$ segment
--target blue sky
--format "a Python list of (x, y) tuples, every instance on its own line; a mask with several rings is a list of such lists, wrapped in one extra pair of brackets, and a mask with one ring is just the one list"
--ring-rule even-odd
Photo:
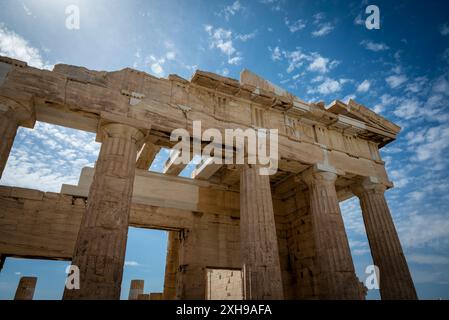
[[(449, 5), (446, 1), (347, 1), (285, 1), (281, 0), (225, 1), (123, 1), (3, 0), (0, 4), (0, 55), (6, 55), (27, 61), (33, 66), (50, 69), (57, 63), (80, 65), (91, 69), (112, 71), (126, 67), (132, 67), (162, 77), (174, 72), (188, 79), (197, 68), (237, 78), (244, 67), (249, 69), (307, 101), (347, 100), (351, 97), (401, 126), (402, 131), (397, 140), (383, 149), (382, 154), (395, 187), (387, 192), (387, 197), (420, 298), (449, 298), (449, 169), (446, 155), (449, 148)], [(90, 134), (38, 122), (34, 130), (20, 129), (0, 184), (59, 191), (61, 183), (76, 183), (82, 167), (93, 164), (98, 154), (99, 146)], [(123, 286), (126, 296), (130, 277), (146, 279), (146, 291), (162, 291), (166, 243), (166, 233), (131, 228)], [(0, 299), (12, 298), (20, 275), (39, 274), (37, 298), (60, 298), (65, 266), (64, 262), (37, 262), (9, 258), (0, 276)], [(357, 198), (341, 204), (353, 256), (359, 278), (364, 279), (364, 270), (371, 260)], [(381, 24), (379, 30), (369, 30), (364, 26), (365, 9), (371, 3), (380, 8)], [(80, 30), (70, 30), (65, 27), (65, 9), (68, 4), (76, 4), (80, 10)], [(166, 153), (160, 156), (152, 169), (159, 169)], [(368, 298), (378, 298), (378, 291), (369, 291)]]

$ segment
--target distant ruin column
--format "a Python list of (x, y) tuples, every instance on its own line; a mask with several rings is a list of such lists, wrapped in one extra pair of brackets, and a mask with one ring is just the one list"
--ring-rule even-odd
[(304, 182), (308, 185), (309, 191), (310, 212), (313, 232), (317, 267), (317, 274), (313, 274), (317, 281), (317, 296), (321, 299), (363, 299), (362, 287), (356, 276), (351, 255), (348, 241), (343, 222), (335, 187), (335, 183), (337, 176), (335, 173), (331, 172), (320, 171), (315, 168), (310, 168), (302, 175)]
[(283, 299), (283, 293), (280, 264), (277, 238), (271, 192), (269, 176), (259, 174), (258, 166), (245, 165), (241, 167), (240, 182), (240, 236), (242, 264), (245, 271), (245, 276), (244, 274), (246, 299), (258, 300), (273, 299)]
[(93, 181), (89, 192), (86, 212), (82, 219), (71, 265), (77, 265), (80, 270), (80, 290), (65, 290), (63, 299), (119, 299), (125, 254), (129, 221), (129, 216), (135, 171), (137, 148), (144, 135), (139, 129), (123, 124), (112, 123), (101, 126), (100, 133), (102, 137), (102, 144), (96, 166)]
[(20, 281), (17, 288), (15, 295), (14, 300), (31, 300), (33, 299), (37, 278), (35, 277), (21, 277)]
[(144, 280), (131, 280), (130, 288), (129, 293), (128, 300), (138, 300), (138, 296), (142, 294), (143, 294), (144, 288)]
[(164, 282), (164, 290), (163, 294), (164, 300), (174, 300), (176, 297), (176, 282), (178, 265), (179, 243), (179, 232), (175, 231), (169, 231), (168, 234), (167, 252), (166, 261), (165, 275)]
[(378, 183), (372, 178), (366, 178), (352, 188), (352, 189), (359, 199), (365, 226), (373, 260), (375, 265), (379, 268), (379, 280), (381, 299), (417, 299), (417, 295), (405, 257), (391, 215), (389, 208), (384, 195), (386, 188), (383, 184)]

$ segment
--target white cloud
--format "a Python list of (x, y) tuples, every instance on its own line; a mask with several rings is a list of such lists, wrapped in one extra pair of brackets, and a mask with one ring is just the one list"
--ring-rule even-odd
[(167, 60), (174, 60), (176, 57), (176, 53), (172, 51), (170, 51), (166, 53), (166, 56)]
[(357, 88), (357, 92), (367, 92), (370, 88), (370, 86), (371, 84), (369, 80), (364, 80)]
[(348, 79), (342, 79), (336, 80), (329, 78), (325, 78), (325, 80), (319, 85), (315, 88), (310, 88), (307, 92), (310, 94), (319, 93), (325, 95), (337, 92), (341, 90), (343, 85), (349, 81)]
[(419, 101), (415, 99), (404, 99), (398, 107), (394, 110), (394, 114), (397, 116), (408, 120), (419, 116), (422, 115), (422, 110), (421, 105)]
[(241, 57), (237, 56), (233, 57), (228, 59), (228, 64), (233, 65), (239, 65), (241, 63), (242, 59)]
[(447, 150), (449, 146), (449, 126), (445, 125), (439, 125), (441, 126), (432, 127), (427, 129), (423, 137), (424, 141), (416, 147), (416, 154), (418, 161), (424, 161), (432, 159), (438, 161), (444, 161), (443, 156)]
[(325, 14), (322, 12), (313, 15), (314, 20), (313, 24), (318, 28), (311, 33), (313, 37), (320, 37), (324, 36), (328, 34), (334, 29), (334, 25), (332, 23), (323, 21), (325, 18)]
[(257, 33), (257, 31), (253, 31), (253, 32), (246, 34), (238, 34), (236, 37), (236, 39), (241, 41), (244, 42), (245, 42), (251, 39), (255, 38), (255, 37)]
[(419, 201), (423, 199), (425, 195), (425, 193), (421, 191), (414, 191), (407, 194), (408, 198), (415, 201)]
[(350, 99), (354, 100), (356, 99), (356, 95), (354, 94), (350, 94), (346, 96), (340, 101), (346, 102), (344, 103), (348, 103)]
[(224, 7), (218, 14), (220, 16), (224, 16), (225, 20), (227, 20), (228, 21), (231, 17), (235, 15), (239, 12), (243, 10), (243, 7), (239, 1), (235, 1), (230, 5)]
[(228, 59), (228, 64), (232, 64), (236, 65), (240, 63), (242, 59), (241, 53), (236, 50), (233, 43), (232, 31), (221, 28), (214, 29), (211, 25), (207, 25), (203, 28), (209, 35), (209, 44), (210, 48), (216, 48), (220, 50), (223, 54), (227, 55)]
[(412, 83), (407, 84), (406, 89), (406, 91), (413, 93), (418, 93), (423, 91), (424, 87), (427, 83), (428, 81), (427, 77), (418, 77), (414, 79)]
[(388, 85), (392, 88), (396, 88), (398, 87), (408, 80), (408, 78), (404, 75), (391, 75), (385, 79)]
[(445, 23), (445, 24), (440, 27), (440, 34), (443, 36), (447, 36), (449, 33), (449, 25)]
[(333, 25), (329, 23), (326, 23), (321, 25), (320, 24), (319, 29), (318, 29), (312, 32), (312, 36), (317, 37), (321, 37), (326, 35), (330, 33), (334, 28), (334, 26)]
[(388, 173), (391, 178), (395, 188), (397, 188), (397, 189), (405, 187), (409, 182), (408, 174), (409, 176), (409, 174), (407, 170), (403, 169), (400, 169), (396, 170), (392, 170)]
[(440, 264), (449, 264), (449, 257), (440, 255), (428, 254), (410, 254), (412, 255), (408, 255), (408, 260), (415, 263), (422, 264), (427, 264), (431, 265)]
[[(268, 48), (271, 53), (271, 57), (273, 61), (279, 61), (285, 59), (288, 64), (287, 70), (286, 70), (289, 74), (296, 70), (306, 66), (306, 70), (323, 74), (327, 73), (338, 65), (339, 61), (329, 59), (323, 56), (316, 52), (308, 53), (304, 52), (299, 48), (293, 51), (289, 51), (281, 50), (278, 46), (273, 49), (270, 47)], [(299, 78), (299, 74), (303, 75), (305, 72), (303, 71), (295, 76)]]
[(56, 126), (38, 122), (33, 130), (20, 128), (17, 134), (16, 140), (22, 143), (15, 143), (13, 147), (0, 183), (4, 185), (35, 189), (46, 191), (59, 192), (62, 184), (77, 184), (81, 170), (84, 166), (93, 166), (98, 156), (100, 145), (96, 143), (94, 134)]
[(136, 261), (125, 261), (125, 266), (136, 267), (137, 267), (142, 265)]
[(22, 4), (23, 8), (26, 14), (26, 15), (31, 16), (32, 14), (31, 10), (23, 3)]
[(357, 25), (365, 25), (365, 20), (363, 20), (361, 14), (359, 14), (355, 17), (354, 22), (354, 24)]
[(304, 20), (300, 19), (296, 21), (292, 22), (287, 18), (285, 18), (285, 23), (291, 33), (294, 33), (305, 28), (306, 26), (306, 24)]
[(324, 12), (320, 12), (318, 13), (317, 13), (312, 16), (314, 19), (314, 24), (317, 24), (325, 18), (325, 14)]
[(29, 66), (35, 67), (41, 69), (47, 69), (51, 70), (53, 66), (44, 61), (39, 50), (29, 44), (29, 42), (19, 35), (12, 31), (0, 25), (0, 55), (6, 56), (27, 62)]
[(164, 57), (160, 58), (156, 58), (155, 56), (151, 55), (146, 58), (152, 72), (153, 73), (158, 76), (162, 76), (164, 75), (164, 71), (163, 66), (165, 62), (166, 61)]
[(373, 111), (379, 113), (385, 110), (385, 106), (386, 107), (389, 105), (396, 103), (397, 99), (397, 98), (392, 96), (388, 94), (383, 94), (380, 98), (380, 103), (377, 104), (373, 107)]
[(351, 251), (354, 255), (362, 255), (366, 254), (370, 252), (370, 248), (368, 242), (364, 241), (355, 241), (349, 240), (349, 244)]
[(336, 60), (330, 61), (330, 59), (324, 57), (317, 53), (313, 53), (307, 58), (311, 61), (308, 68), (306, 68), (310, 71), (314, 71), (322, 73), (326, 73), (331, 69), (335, 67), (338, 63)]
[(408, 215), (397, 221), (397, 229), (401, 239), (402, 245), (405, 247), (413, 247), (420, 248), (418, 247), (437, 245), (437, 246), (449, 244), (449, 215), (435, 214), (427, 212), (424, 214), (417, 214), (416, 212), (412, 212)]
[(278, 46), (277, 46), (273, 49), (272, 50), (270, 46), (269, 49), (270, 53), (271, 51), (271, 59), (274, 61), (278, 61), (282, 59), (281, 52)]
[(360, 44), (365, 47), (365, 49), (376, 52), (380, 51), (384, 51), (389, 49), (389, 48), (386, 44), (382, 43), (377, 43), (367, 40), (363, 40)]

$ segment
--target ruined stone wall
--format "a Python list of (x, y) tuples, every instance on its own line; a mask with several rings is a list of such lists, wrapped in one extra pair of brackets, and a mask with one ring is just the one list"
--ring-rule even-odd
[(274, 203), (276, 223), (278, 238), (280, 259), (282, 272), (284, 295), (285, 299), (312, 299), (316, 298), (314, 288), (313, 276), (314, 266), (314, 247), (311, 220), (309, 213), (308, 198), (307, 191), (301, 191), (299, 185), (281, 198), (283, 199), (276, 199)]
[[(232, 215), (202, 212), (193, 212), (185, 210), (164, 208), (140, 204), (132, 204), (130, 219), (130, 225), (149, 228), (173, 230), (178, 230), (179, 238), (179, 251), (178, 260), (173, 266), (177, 273), (177, 298), (188, 299), (205, 299), (206, 267), (229, 268), (240, 268), (240, 249), (239, 218)], [(82, 216), (86, 209), (86, 198), (82, 197), (55, 193), (46, 193), (35, 190), (6, 187), (2, 186), (0, 192), (0, 256), (15, 256), (71, 260)], [(211, 211), (218, 212), (224, 210), (210, 207)], [(203, 203), (206, 208), (207, 202), (204, 198)]]
[(6, 255), (55, 259), (71, 259), (82, 216), (85, 211), (85, 199), (72, 196), (27, 189), (5, 187), (0, 186), (0, 237), (0, 254)]
[(309, 213), (309, 205), (308, 192), (297, 190), (292, 197), (295, 207), (294, 214), (290, 215), (290, 227), (288, 233), (288, 239), (289, 255), (292, 268), (292, 277), (294, 277), (295, 289), (295, 299), (312, 299), (316, 297), (314, 278), (315, 268), (314, 262), (315, 254), (311, 217)]
[(198, 213), (194, 219), (192, 229), (183, 231), (180, 236), (179, 259), (179, 268), (177, 292), (178, 299), (205, 299), (206, 291), (206, 268), (240, 268), (240, 238), (239, 219), (231, 216), (225, 217), (217, 215), (209, 215)]

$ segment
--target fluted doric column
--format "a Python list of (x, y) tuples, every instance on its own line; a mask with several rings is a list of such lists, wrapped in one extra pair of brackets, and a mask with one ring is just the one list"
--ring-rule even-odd
[(246, 299), (255, 299), (259, 300), (270, 299), (283, 299), (283, 294), (281, 272), (276, 231), (269, 176), (259, 174), (259, 170), (257, 166), (245, 165), (241, 167), (240, 184), (240, 230), (241, 258), (245, 273), (245, 284), (244, 284)]
[(366, 231), (374, 263), (379, 269), (379, 282), (381, 299), (417, 299), (416, 292), (400, 242), (391, 215), (389, 208), (384, 195), (386, 188), (383, 184), (377, 183), (375, 179), (371, 178), (366, 178), (352, 187), (352, 190), (359, 199)]
[(0, 103), (0, 172), (0, 178), (1, 178), (11, 151), (18, 128), (21, 125), (32, 128), (35, 122), (34, 108), (30, 105), (28, 108), (11, 101), (6, 102), (3, 105), (1, 100)]
[(356, 276), (346, 233), (335, 188), (336, 174), (332, 172), (321, 171), (311, 168), (306, 171), (302, 176), (304, 182), (308, 185), (309, 191), (310, 212), (314, 237), (317, 272), (315, 276), (316, 282), (317, 295), (319, 299), (364, 299), (363, 288)]
[(102, 144), (96, 166), (93, 181), (89, 191), (87, 208), (80, 227), (72, 261), (72, 265), (78, 266), (80, 270), (80, 290), (65, 290), (63, 299), (119, 299), (125, 254), (129, 221), (129, 215), (134, 181), (137, 147), (144, 135), (139, 129), (123, 124), (112, 123), (101, 126)]

